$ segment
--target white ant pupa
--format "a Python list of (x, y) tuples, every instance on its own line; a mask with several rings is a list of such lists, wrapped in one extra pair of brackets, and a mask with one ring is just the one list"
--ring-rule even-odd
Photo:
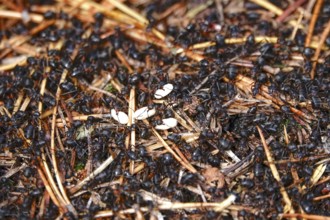
[(170, 94), (173, 89), (174, 88), (172, 84), (168, 83), (170, 84), (166, 84), (160, 89), (156, 90), (155, 95), (154, 93), (154, 97), (157, 99), (159, 99), (163, 98), (169, 94)]
[(152, 116), (156, 113), (156, 110), (154, 108), (150, 109), (147, 107), (143, 107), (139, 109), (134, 112), (134, 118), (137, 120), (143, 120)]
[(157, 125), (156, 124), (155, 129), (160, 130), (168, 130), (168, 129), (176, 127), (178, 122), (177, 119), (173, 118), (165, 118), (167, 119), (162, 119), (163, 124), (159, 125)]
[(121, 111), (118, 111), (118, 113), (115, 109), (111, 109), (111, 115), (113, 119), (117, 121), (121, 124), (127, 124), (128, 122), (128, 115), (125, 113)]

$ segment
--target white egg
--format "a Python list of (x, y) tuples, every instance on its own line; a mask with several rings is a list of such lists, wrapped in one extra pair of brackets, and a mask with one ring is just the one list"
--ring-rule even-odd
[(118, 113), (115, 109), (111, 109), (111, 115), (113, 119), (117, 121), (121, 124), (127, 124), (128, 122), (128, 115), (125, 113), (121, 111), (118, 111)]
[(172, 92), (173, 88), (174, 88), (172, 84), (166, 84), (160, 89), (156, 90), (155, 94), (154, 95), (155, 98), (158, 99), (164, 98), (166, 96)]
[(155, 128), (157, 130), (167, 130), (171, 128), (166, 125), (162, 124), (163, 125), (156, 125)]
[(177, 121), (175, 118), (165, 118), (167, 119), (162, 119), (163, 124), (159, 125), (157, 125), (156, 124), (155, 129), (160, 130), (168, 130), (168, 129), (176, 127), (178, 122)]
[(150, 109), (147, 107), (143, 107), (139, 109), (134, 112), (134, 118), (137, 120), (143, 120), (154, 115), (156, 112), (157, 111), (153, 108), (154, 109)]
[(164, 90), (172, 91), (174, 87), (173, 88), (173, 84), (167, 83), (169, 84), (165, 84), (163, 87)]
[(167, 119), (162, 119), (163, 123), (168, 126), (172, 128), (177, 126), (178, 121), (176, 120), (178, 119), (172, 118), (165, 118)]

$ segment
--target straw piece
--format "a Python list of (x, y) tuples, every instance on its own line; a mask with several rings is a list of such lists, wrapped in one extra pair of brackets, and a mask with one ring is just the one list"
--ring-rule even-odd
[[(270, 11), (279, 16), (283, 14), (283, 10), (274, 5), (268, 1), (264, 0), (250, 0), (253, 2)], [(292, 20), (290, 20), (289, 23), (291, 26), (296, 26), (297, 24), (297, 22)], [(303, 28), (302, 26), (301, 28)]]
[(253, 2), (259, 5), (276, 14), (277, 15), (281, 15), (283, 14), (283, 10), (274, 5), (268, 1), (264, 0), (250, 0)]
[[(79, 190), (88, 182), (93, 179), (106, 168), (112, 163), (114, 159), (113, 156), (110, 156), (96, 169), (88, 176), (84, 179), (79, 182), (78, 184), (73, 187), (69, 189), (70, 194), (74, 194), (75, 193)], [(116, 155), (119, 152), (115, 152)]]
[[(163, 203), (157, 206), (158, 211), (159, 210), (166, 210), (185, 209), (202, 209), (207, 208), (212, 210), (216, 212), (220, 212), (227, 208), (229, 208), (236, 198), (237, 197), (232, 194), (226, 198), (226, 199), (221, 202), (215, 203), (168, 203), (170, 202)], [(97, 213), (94, 217), (95, 218), (101, 218), (113, 216), (115, 214), (131, 214), (135, 213), (136, 210), (133, 208), (128, 208), (130, 209), (122, 210), (120, 211), (115, 213), (115, 212), (111, 210), (107, 211), (101, 211)], [(147, 207), (142, 207), (141, 206), (140, 211), (144, 212), (148, 212), (150, 209)]]
[[(135, 88), (133, 87), (130, 92), (129, 105), (128, 113), (129, 119), (128, 126), (132, 127), (135, 124), (134, 113), (136, 106), (135, 101), (136, 97), (135, 92)], [(130, 135), (130, 143), (131, 151), (135, 152), (136, 138), (136, 134), (135, 129), (132, 129)], [(131, 160), (129, 169), (131, 174), (134, 174), (135, 170), (134, 169), (134, 162), (135, 161)], [(129, 149), (129, 146), (128, 147)]]
[[(57, 199), (48, 183), (47, 179), (43, 173), (41, 169), (38, 169), (38, 172), (42, 180), (47, 191), (55, 205), (58, 207), (61, 207)], [(64, 211), (60, 208), (60, 211), (62, 212)]]
[(301, 213), (287, 213), (283, 214), (280, 214), (279, 217), (282, 218), (297, 218), (309, 220), (309, 219), (312, 220), (330, 220), (330, 217), (322, 216), (318, 215), (314, 215)]
[[(258, 131), (262, 142), (267, 159), (268, 163), (269, 161), (269, 166), (273, 175), (273, 176), (278, 183), (281, 183), (281, 179), (279, 175), (279, 173), (274, 163), (273, 163), (274, 161), (271, 154), (270, 150), (267, 144), (262, 131), (258, 125), (257, 127)], [(281, 193), (286, 206), (284, 210), (288, 210), (290, 214), (291, 213), (294, 213), (294, 210), (290, 199), (284, 187), (282, 185), (281, 187)]]
[(138, 21), (144, 24), (144, 25), (148, 24), (148, 20), (147, 20), (142, 16), (141, 15), (130, 8), (128, 7), (124, 4), (116, 0), (107, 0), (108, 2), (116, 7), (120, 10), (132, 17), (136, 19)]
[[(14, 11), (4, 10), (0, 10), (0, 17), (14, 19), (24, 19), (23, 13), (18, 12)], [(33, 22), (39, 23), (43, 21), (43, 16), (38, 14), (33, 13), (29, 13), (28, 16)]]
[[(198, 172), (197, 171), (192, 165), (185, 163), (183, 159), (178, 156), (170, 147), (164, 140), (156, 130), (153, 127), (151, 128), (153, 133), (160, 141), (168, 152), (171, 153), (178, 162), (191, 172), (194, 173)], [(143, 120), (146, 125), (149, 126), (149, 122), (147, 120)]]

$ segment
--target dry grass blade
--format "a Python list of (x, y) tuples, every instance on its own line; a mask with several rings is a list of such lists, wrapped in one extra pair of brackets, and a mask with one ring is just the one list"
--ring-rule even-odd
[[(136, 100), (135, 93), (135, 88), (132, 88), (130, 92), (129, 105), (128, 114), (129, 112), (129, 121), (128, 126), (134, 126), (135, 122), (134, 116), (135, 106), (135, 98)], [(132, 129), (131, 133), (130, 134), (130, 145), (131, 151), (135, 152), (136, 148), (135, 150), (136, 140), (136, 136), (135, 129)], [(131, 174), (135, 173), (134, 172), (134, 161), (131, 161), (130, 163), (130, 167), (129, 169)]]
[[(19, 19), (25, 19), (23, 13), (21, 13), (14, 11), (4, 10), (0, 10), (0, 17), (8, 18)], [(36, 14), (29, 13), (27, 17), (33, 21), (37, 23), (39, 23), (43, 21), (43, 16)]]
[[(250, 0), (253, 2), (267, 9), (277, 15), (280, 16), (284, 13), (282, 9), (279, 8), (273, 4), (268, 1), (264, 0)], [(295, 26), (298, 24), (295, 21), (291, 20), (289, 22), (290, 25)]]
[(276, 14), (277, 15), (282, 15), (283, 13), (282, 9), (279, 8), (273, 4), (268, 1), (264, 0), (250, 0), (253, 2), (263, 7)]
[[(74, 216), (78, 216), (78, 214), (74, 207), (72, 206), (68, 197), (66, 194), (66, 190), (64, 189), (58, 168), (58, 166), (56, 156), (55, 138), (56, 122), (57, 110), (60, 98), (61, 92), (61, 90), (59, 86), (57, 89), (55, 100), (56, 98), (56, 105), (54, 109), (53, 110), (52, 122), (51, 127), (51, 145), (50, 147), (53, 166), (57, 183), (61, 193), (59, 196), (63, 196), (62, 197), (65, 202), (65, 204), (72, 213)], [(67, 70), (64, 70), (61, 76), (60, 80), (59, 85), (64, 82), (68, 73)], [(55, 185), (54, 188), (56, 187)]]
[(315, 169), (311, 178), (310, 182), (313, 186), (314, 185), (317, 183), (324, 173), (326, 169), (327, 165), (328, 164), (323, 163), (323, 164), (318, 165)]
[[(262, 142), (267, 159), (268, 163), (269, 161), (269, 166), (272, 172), (274, 179), (279, 183), (281, 183), (281, 179), (278, 171), (274, 163), (274, 161), (269, 148), (267, 144), (261, 129), (257, 126), (258, 131)], [(290, 199), (284, 187), (282, 185), (281, 188), (281, 192), (283, 199), (286, 205), (285, 210), (285, 211), (289, 211), (289, 213), (294, 213), (294, 210)]]
[[(90, 181), (94, 178), (105, 169), (112, 163), (114, 159), (113, 156), (110, 156), (96, 169), (88, 176), (73, 187), (69, 189), (70, 194), (74, 194), (75, 193), (83, 187), (86, 183)], [(116, 155), (119, 152), (115, 152)]]
[[(220, 212), (227, 208), (233, 203), (236, 198), (234, 195), (229, 195), (224, 201), (217, 203), (169, 203), (161, 204), (157, 206), (157, 209), (162, 210), (167, 210), (186, 209), (199, 209), (208, 208), (216, 212)], [(93, 216), (96, 218), (101, 218), (113, 216), (115, 213), (112, 211), (102, 211)], [(130, 214), (135, 213), (135, 209), (127, 209), (119, 212), (122, 214)], [(139, 211), (148, 212), (150, 208), (145, 207), (141, 207)]]
[[(188, 160), (182, 158), (175, 153), (172, 149), (165, 141), (157, 131), (153, 128), (151, 128), (151, 129), (153, 133), (159, 140), (163, 145), (168, 152), (172, 154), (177, 161), (188, 170), (193, 173), (195, 173), (198, 171), (190, 164), (185, 163), (187, 162), (183, 162)], [(148, 126), (149, 126), (149, 122), (145, 120), (144, 119), (144, 123)], [(182, 153), (181, 155), (183, 156)]]
[(145, 25), (149, 24), (148, 23), (148, 21), (142, 16), (138, 13), (131, 9), (121, 2), (116, 0), (107, 0), (108, 2), (116, 7), (125, 13), (134, 18), (141, 23)]

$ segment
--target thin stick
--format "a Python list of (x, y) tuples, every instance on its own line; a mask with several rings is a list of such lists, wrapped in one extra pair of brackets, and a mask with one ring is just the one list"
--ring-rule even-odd
[(47, 179), (43, 173), (41, 169), (38, 169), (38, 172), (43, 182), (46, 189), (52, 200), (57, 207), (59, 207), (60, 211), (63, 211), (60, 204), (59, 203), (59, 202), (53, 192), (51, 187), (50, 187), (48, 182)]
[[(236, 198), (236, 196), (232, 195), (231, 195), (221, 202), (217, 203), (171, 203), (167, 202), (163, 204), (157, 205), (157, 209), (162, 210), (166, 210), (185, 209), (198, 209), (209, 208), (217, 212), (220, 212), (227, 208), (229, 208)], [(115, 214), (133, 214), (137, 211), (133, 208), (128, 209), (117, 212), (115, 212), (111, 210), (107, 211), (101, 211), (97, 213), (94, 217), (97, 218), (101, 218), (113, 216)], [(140, 209), (142, 212), (146, 212), (150, 211), (150, 207), (141, 207)]]
[(316, 5), (313, 11), (313, 14), (311, 19), (310, 22), (308, 29), (308, 33), (306, 37), (305, 43), (305, 47), (309, 47), (312, 40), (312, 37), (315, 25), (322, 5), (324, 0), (318, 0), (316, 3)]
[(141, 23), (145, 25), (149, 24), (148, 23), (148, 20), (146, 19), (138, 13), (133, 10), (132, 9), (128, 7), (124, 4), (116, 0), (108, 0), (108, 2), (116, 7), (120, 10), (127, 14), (128, 15), (132, 17)]
[(111, 97), (117, 101), (118, 101), (122, 103), (124, 103), (122, 100), (118, 99), (119, 98), (115, 96), (115, 95), (111, 93), (101, 89), (88, 84), (85, 85), (89, 87), (87, 88), (98, 92), (99, 92), (108, 96)]
[(330, 32), (330, 22), (329, 20), (326, 27), (322, 33), (319, 43), (318, 47), (317, 48), (314, 56), (313, 59), (314, 62), (312, 67), (311, 74), (310, 72), (311, 79), (314, 79), (316, 67), (318, 62), (318, 59), (320, 55), (321, 51), (321, 49), (326, 39)]
[(64, 114), (60, 106), (57, 106), (59, 115), (60, 115), (60, 119), (62, 123), (64, 126), (65, 132), (69, 131), (68, 130), (67, 124), (65, 118)]
[(76, 185), (70, 189), (69, 190), (70, 194), (74, 194), (75, 193), (80, 189), (88, 182), (91, 180), (100, 173), (112, 163), (114, 159), (112, 156), (111, 156), (107, 158), (98, 168), (94, 170), (91, 174), (81, 181)]
[(304, 16), (304, 14), (305, 13), (301, 12), (299, 17), (298, 20), (297, 24), (294, 28), (291, 35), (291, 40), (293, 41), (299, 28), (299, 23), (300, 25)]
[(194, 93), (200, 89), (209, 79), (210, 78), (214, 76), (218, 71), (219, 70), (215, 70), (211, 72), (208, 76), (204, 78), (202, 82), (195, 87), (189, 94), (190, 95), (194, 94)]
[(300, 6), (306, 2), (306, 0), (298, 0), (292, 4), (278, 17), (276, 19), (277, 22), (282, 22), (292, 13)]
[[(279, 164), (294, 163), (298, 163), (306, 161), (320, 160), (319, 159), (330, 157), (329, 156), (328, 154), (325, 155), (320, 155), (311, 157), (297, 158), (292, 158), (285, 160), (281, 160), (273, 161), (274, 164)], [(264, 161), (265, 164), (269, 164), (269, 162), (268, 161)]]
[(218, 11), (219, 15), (219, 22), (222, 26), (224, 24), (225, 20), (223, 7), (222, 2), (222, 0), (215, 0), (216, 7)]
[(54, 171), (57, 182), (57, 184), (61, 193), (59, 196), (63, 196), (62, 197), (65, 202), (65, 204), (72, 213), (77, 217), (78, 215), (77, 211), (75, 210), (70, 201), (63, 186), (62, 182), (58, 168), (56, 156), (55, 140), (56, 120), (57, 111), (60, 99), (61, 93), (61, 91), (60, 84), (64, 82), (69, 71), (65, 70), (64, 70), (61, 76), (60, 82), (59, 82), (55, 97), (56, 101), (56, 105), (54, 109), (53, 110), (52, 120), (51, 129), (51, 142), (50, 144), (51, 156), (53, 164)]
[(47, 199), (45, 198), (49, 196), (47, 189), (44, 193), (44, 195), (43, 195), (41, 200), (39, 204), (39, 211), (37, 215), (37, 219), (42, 219), (43, 213), (44, 215), (45, 208), (45, 204)]
[(316, 185), (319, 185), (326, 182), (330, 181), (330, 176), (326, 177), (319, 181)]
[(48, 183), (48, 182), (54, 193), (54, 194), (58, 200), (60, 206), (58, 207), (65, 207), (65, 202), (62, 197), (59, 190), (58, 189), (53, 178), (50, 170), (48, 165), (46, 161), (46, 157), (44, 151), (42, 151), (41, 159), (39, 165), (40, 163), (40, 167), (44, 170), (45, 174), (47, 177), (47, 185)]
[(91, 173), (93, 165), (92, 163), (93, 159), (93, 154), (92, 145), (91, 136), (89, 131), (90, 130), (85, 127), (87, 126), (84, 126), (85, 133), (87, 137), (87, 143), (88, 153), (86, 165), (85, 164), (86, 175), (89, 175)]
[(20, 109), (20, 111), (25, 111), (30, 102), (31, 98), (30, 97), (26, 97)]
[(313, 198), (314, 201), (317, 201), (325, 199), (330, 198), (330, 193), (328, 194), (316, 197)]
[[(23, 19), (23, 17), (22, 13), (14, 11), (4, 10), (0, 10), (0, 17), (6, 18), (17, 19)], [(39, 23), (43, 21), (43, 16), (38, 14), (33, 13), (29, 13), (28, 16), (33, 22)]]
[(8, 173), (7, 171), (5, 175), (1, 176), (1, 178), (9, 178), (21, 170), (25, 169), (27, 166), (27, 165), (28, 164), (24, 163), (19, 167), (13, 168), (8, 171)]
[[(47, 78), (44, 78), (41, 83), (40, 88), (40, 96), (43, 97), (45, 91), (47, 80)], [(42, 115), (43, 105), (42, 101), (39, 101), (38, 106), (38, 110), (40, 114), (41, 115)], [(39, 130), (43, 129), (42, 128), (41, 121), (42, 118), (40, 116), (38, 120), (39, 124)], [(47, 67), (46, 70), (46, 72), (49, 71), (49, 67)]]
[[(243, 75), (239, 74), (235, 83), (236, 87), (244, 91), (249, 91), (247, 92), (252, 93), (251, 88), (252, 90), (252, 87), (255, 83), (253, 79), (250, 78)], [(262, 86), (261, 88), (260, 95), (257, 95), (257, 97), (260, 101), (260, 96), (272, 101), (273, 105), (278, 105), (280, 106), (284, 105), (283, 101), (278, 98), (272, 96), (268, 93), (268, 89), (266, 86)], [(295, 114), (306, 120), (306, 119), (310, 120), (314, 119), (314, 116), (307, 114), (293, 107), (290, 107), (290, 110)], [(225, 77), (226, 78), (222, 78), (227, 82), (230, 80)], [(276, 107), (279, 108), (278, 106)]]
[(13, 115), (18, 111), (23, 100), (24, 94), (23, 92), (19, 92), (18, 97), (14, 105), (14, 108), (12, 114)]
[(128, 70), (129, 73), (132, 73), (133, 71), (133, 70), (125, 58), (119, 50), (115, 50), (115, 53), (118, 58), (124, 65)]
[(277, 15), (281, 15), (283, 14), (283, 10), (279, 8), (273, 4), (268, 1), (264, 0), (250, 0), (253, 2), (261, 6), (262, 7), (263, 7), (276, 14)]
[[(100, 119), (105, 118), (111, 118), (111, 117), (110, 113), (105, 113), (107, 114), (98, 114), (82, 115), (72, 116), (72, 120), (74, 121), (78, 120), (82, 121), (86, 121), (89, 117), (102, 118)], [(62, 119), (56, 119), (57, 124), (58, 123), (62, 121)], [(67, 117), (66, 116), (65, 121), (70, 121), (70, 119), (71, 118)], [(46, 117), (41, 117), (44, 118)]]
[(330, 217), (322, 216), (318, 215), (314, 215), (299, 213), (284, 213), (279, 215), (280, 218), (300, 218), (304, 219), (319, 220), (330, 220)]
[[(135, 87), (132, 87), (130, 93), (129, 106), (129, 122), (130, 126), (133, 126), (135, 124), (135, 120), (133, 116), (135, 109)], [(133, 129), (132, 128), (130, 141), (131, 149), (134, 153), (135, 149), (136, 137), (135, 129)], [(135, 173), (134, 172), (134, 162), (132, 159), (130, 163), (130, 167), (129, 169), (131, 174)]]
[[(185, 163), (182, 158), (179, 157), (170, 147), (160, 135), (152, 126), (152, 131), (154, 134), (161, 142), (167, 151), (172, 154), (177, 161), (192, 173), (196, 173), (197, 171), (192, 165), (188, 164)], [(146, 120), (144, 120), (144, 123), (148, 126), (150, 126), (149, 122)]]
[[(269, 163), (269, 166), (273, 175), (273, 176), (277, 182), (281, 184), (281, 179), (278, 171), (274, 163), (272, 162), (274, 161), (271, 154), (270, 150), (267, 144), (263, 134), (262, 131), (258, 125), (257, 128), (262, 142), (267, 159)], [(289, 210), (289, 213), (294, 213), (294, 209), (293, 209), (291, 201), (284, 187), (282, 185), (280, 190), (284, 201), (286, 205), (286, 209), (284, 210)]]
[[(291, 170), (291, 172), (294, 182), (293, 184), (298, 184), (298, 188), (298, 189), (300, 193), (302, 189), (299, 183), (300, 181), (298, 173), (295, 167), (293, 165), (290, 170)], [(284, 137), (286, 145), (289, 145), (290, 142), (289, 139), (287, 132), (286, 126), (284, 124)], [(293, 154), (291, 152), (290, 155), (290, 159), (293, 158)], [(303, 212), (303, 210), (301, 206), (300, 207), (300, 203), (299, 205), (300, 211)]]
[[(210, 41), (205, 41), (207, 42), (197, 43), (189, 47), (189, 50), (203, 49), (208, 47), (215, 46), (216, 44), (216, 42)], [(278, 39), (277, 37), (257, 36), (255, 38), (255, 42), (258, 43), (268, 42), (269, 43), (275, 43), (279, 40)], [(234, 44), (245, 43), (247, 39), (247, 37), (242, 37), (244, 38), (229, 38), (225, 39), (225, 43), (228, 44)], [(183, 52), (186, 50), (182, 48), (178, 48), (174, 53), (174, 54), (178, 54)], [(312, 41), (310, 47), (315, 48), (317, 48), (318, 44), (318, 42), (314, 41)], [(294, 27), (300, 28), (298, 22), (297, 23)]]
[[(62, 186), (60, 189), (62, 193), (62, 195), (65, 194), (64, 188), (59, 177), (59, 172), (57, 166), (56, 154), (55, 143), (55, 134), (56, 118), (59, 100), (60, 100), (61, 90), (59, 86), (58, 86), (55, 99), (56, 99), (56, 104), (55, 108), (53, 108), (52, 120), (51, 129), (51, 150), (52, 160), (57, 181), (59, 186)], [(61, 77), (60, 81), (58, 85), (59, 85), (64, 82), (68, 72), (67, 70), (64, 70)]]
[(213, 1), (211, 0), (209, 0), (203, 3), (199, 4), (196, 6), (192, 8), (186, 13), (185, 17), (189, 20), (193, 19), (195, 17), (200, 13), (206, 9), (211, 5), (213, 4)]
[[(275, 14), (279, 16), (283, 14), (283, 10), (274, 5), (268, 1), (264, 0), (249, 0), (267, 9)], [(296, 26), (297, 24), (297, 22), (293, 20), (290, 20), (289, 23), (291, 26)]]
[[(115, 0), (108, 0), (109, 4), (110, 3), (128, 15), (134, 18), (135, 19), (144, 26), (146, 27), (149, 23), (147, 19), (124, 4), (119, 1)], [(165, 40), (165, 36), (160, 32), (157, 29), (153, 28), (152, 29), (152, 33), (158, 37), (159, 39), (164, 40)]]
[[(52, 190), (47, 190), (50, 196), (53, 194), (53, 191), (52, 191), (53, 189), (55, 194), (56, 192), (56, 197), (54, 198), (57, 198), (62, 202), (57, 201), (57, 199), (56, 199), (57, 203), (53, 202), (59, 207), (61, 207), (65, 204), (63, 204), (64, 201), (60, 193), (57, 188), (50, 171), (48, 165), (47, 166), (45, 155), (43, 151), (42, 152), (42, 158), (40, 162), (40, 166), (44, 169), (48, 177), (48, 180), (42, 181), (46, 184), (44, 185), (48, 185)], [(42, 80), (40, 91), (40, 95), (43, 96), (44, 94), (47, 81), (47, 77)], [(40, 101), (39, 100), (38, 110), (40, 113), (41, 115), (42, 111), (42, 107), (43, 103)], [(39, 130), (43, 129), (42, 128), (41, 122), (41, 118), (39, 118)], [(43, 175), (42, 171), (38, 169), (39, 173), (42, 173), (39, 175)], [(49, 179), (51, 185), (47, 184)], [(62, 203), (61, 204), (61, 205), (58, 204)], [(47, 71), (48, 67), (46, 70)]]

